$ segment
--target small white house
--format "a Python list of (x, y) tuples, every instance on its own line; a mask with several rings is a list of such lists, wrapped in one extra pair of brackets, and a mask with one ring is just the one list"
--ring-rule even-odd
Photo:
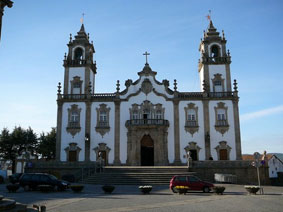
[(272, 178), (276, 178), (278, 177), (277, 173), (279, 172), (283, 172), (283, 153), (273, 153), (271, 157), (268, 162), (269, 170), (269, 177)]

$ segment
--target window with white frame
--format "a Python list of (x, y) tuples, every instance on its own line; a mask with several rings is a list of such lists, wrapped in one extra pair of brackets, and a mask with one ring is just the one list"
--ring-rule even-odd
[(108, 109), (106, 104), (100, 104), (99, 106), (101, 107), (97, 108), (96, 107), (97, 113), (97, 126), (98, 128), (102, 128), (104, 127), (109, 128), (109, 113), (110, 109), (109, 107)]
[(83, 93), (82, 92), (82, 82), (84, 81), (80, 80), (80, 77), (79, 76), (75, 76), (71, 82), (71, 94), (76, 94), (74, 95), (79, 94)]
[(80, 115), (81, 109), (78, 108), (78, 105), (72, 105), (71, 108), (68, 109), (69, 116), (68, 117), (68, 128), (80, 128)]

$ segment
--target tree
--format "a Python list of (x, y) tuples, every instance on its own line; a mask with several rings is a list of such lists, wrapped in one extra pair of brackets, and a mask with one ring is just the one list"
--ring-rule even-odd
[(35, 153), (35, 148), (37, 144), (37, 136), (30, 127), (26, 130), (20, 127), (15, 127), (11, 134), (7, 128), (3, 129), (0, 136), (0, 157), (5, 160), (11, 160), (12, 162), (12, 171), (14, 174), (16, 163), (16, 158), (21, 155), (24, 151), (28, 151), (33, 154)]
[(50, 132), (49, 131), (46, 135), (43, 133), (42, 132), (39, 139), (39, 143), (37, 148), (37, 152), (41, 157), (46, 159), (47, 160), (55, 159), (56, 155), (56, 128), (52, 128)]

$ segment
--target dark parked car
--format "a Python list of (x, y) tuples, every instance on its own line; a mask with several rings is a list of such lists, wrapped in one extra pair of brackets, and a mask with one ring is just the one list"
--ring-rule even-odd
[(36, 190), (39, 184), (40, 185), (51, 185), (56, 190), (61, 191), (66, 189), (69, 188), (70, 183), (69, 183), (65, 181), (58, 180), (55, 176), (49, 174), (41, 173), (25, 173), (27, 174), (23, 174), (19, 180), (19, 184), (27, 191), (28, 190)]
[(13, 184), (18, 183), (20, 178), (23, 174), (24, 173), (16, 173), (9, 176), (9, 181)]
[(212, 187), (214, 187), (215, 186), (211, 183), (200, 180), (198, 177), (190, 175), (184, 176), (186, 175), (179, 175), (177, 176), (173, 176), (171, 180), (170, 181), (170, 189), (175, 193), (177, 193), (176, 186), (188, 186), (189, 188), (189, 190), (193, 190), (197, 191), (197, 190), (205, 192), (210, 192)]

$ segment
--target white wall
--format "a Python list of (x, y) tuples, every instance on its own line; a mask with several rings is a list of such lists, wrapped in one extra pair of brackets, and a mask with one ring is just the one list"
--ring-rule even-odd
[(68, 93), (71, 94), (71, 82), (73, 79), (73, 77), (77, 76), (81, 78), (79, 79), (83, 81), (82, 84), (82, 94), (84, 94), (85, 80), (85, 68), (83, 67), (70, 67), (69, 70), (69, 78)]
[[(79, 161), (84, 161), (85, 157), (84, 158), (85, 152), (85, 110), (86, 108), (85, 103), (78, 102), (75, 102), (71, 103), (65, 103), (63, 104), (62, 113), (62, 125), (61, 144), (61, 151), (60, 160), (65, 162), (67, 158), (66, 153), (64, 149), (69, 146), (69, 143), (77, 143), (77, 146), (81, 148), (81, 150), (79, 156)], [(68, 125), (68, 109), (74, 104), (76, 104), (81, 110), (80, 117), (80, 121), (81, 131), (74, 136), (74, 137), (69, 133), (66, 130), (66, 129)]]
[(200, 91), (202, 92), (203, 91), (203, 87), (204, 73), (204, 67), (203, 65), (200, 71), (199, 70), (200, 84)]
[[(232, 148), (230, 154), (230, 160), (236, 160), (236, 151), (235, 134), (234, 119), (233, 108), (233, 104), (231, 100), (226, 100), (224, 101), (209, 101), (209, 108), (210, 128), (210, 135), (211, 153), (212, 157), (216, 160), (218, 157), (217, 158), (217, 153), (215, 149), (216, 146), (218, 146), (220, 141), (226, 141), (228, 145)], [(215, 111), (214, 107), (217, 107), (217, 103), (221, 102), (225, 103), (225, 107), (229, 107), (227, 112), (228, 118), (229, 130), (224, 133), (223, 135), (215, 129)]]
[[(91, 123), (90, 144), (91, 142), (90, 151), (90, 158), (91, 162), (96, 160), (96, 155), (94, 150), (93, 149), (98, 146), (99, 143), (106, 143), (109, 148), (111, 149), (109, 153), (108, 159), (108, 163), (110, 163), (110, 164), (114, 162), (114, 140), (115, 124), (114, 126), (115, 120), (115, 106), (113, 102), (93, 102), (91, 106)], [(109, 119), (110, 131), (107, 133), (102, 137), (100, 133), (96, 132), (95, 128), (97, 124), (97, 112), (96, 108), (97, 108), (101, 107), (99, 105), (101, 104), (106, 104), (108, 109), (109, 108), (110, 108), (109, 115)]]
[[(186, 155), (185, 149), (184, 148), (189, 145), (189, 142), (196, 142), (197, 144), (201, 149), (199, 153), (199, 160), (205, 160), (205, 153), (204, 132), (204, 125), (203, 106), (202, 101), (180, 101), (179, 106), (179, 118), (180, 124), (179, 122), (180, 130), (180, 157), (182, 162), (184, 163), (188, 162), (186, 156), (184, 159), (184, 155)], [(185, 129), (185, 125), (186, 117), (185, 110), (184, 108), (188, 106), (189, 103), (193, 103), (197, 108), (198, 106), (198, 118), (199, 130), (192, 135), (188, 132)]]
[(276, 178), (278, 177), (277, 172), (283, 172), (283, 165), (281, 161), (279, 160), (274, 156), (272, 156), (268, 162), (269, 170), (269, 178)]
[(170, 101), (166, 101), (164, 97), (158, 96), (156, 95), (152, 92), (147, 95), (147, 96), (143, 93), (141, 91), (140, 95), (131, 97), (128, 102), (121, 102), (120, 125), (120, 157), (121, 163), (126, 163), (127, 155), (127, 131), (128, 131), (125, 125), (126, 121), (131, 119), (130, 118), (130, 113), (129, 109), (132, 108), (132, 104), (141, 104), (146, 100), (150, 101), (152, 104), (156, 104), (160, 103), (165, 108), (164, 119), (168, 120), (169, 122), (168, 135), (168, 155), (169, 163), (172, 163), (174, 160), (174, 120), (173, 103)]

